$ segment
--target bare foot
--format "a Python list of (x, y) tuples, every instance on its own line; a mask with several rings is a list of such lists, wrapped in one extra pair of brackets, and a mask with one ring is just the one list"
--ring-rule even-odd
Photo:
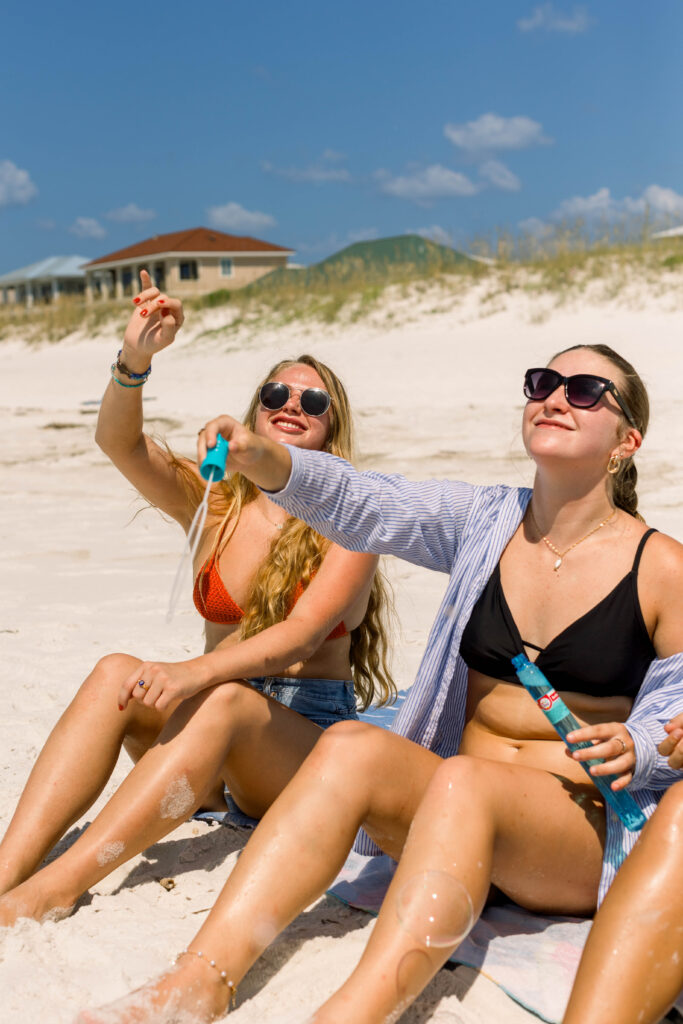
[(190, 956), (182, 958), (173, 970), (112, 1004), (97, 1010), (83, 1010), (74, 1024), (207, 1024), (221, 1017), (226, 1013), (231, 991), (215, 969), (206, 962)]
[(19, 918), (27, 918), (39, 921), (50, 920), (60, 920), (73, 912), (75, 900), (60, 893), (46, 891), (42, 885), (39, 874), (33, 876), (5, 894), (0, 899), (0, 926), (13, 926)]

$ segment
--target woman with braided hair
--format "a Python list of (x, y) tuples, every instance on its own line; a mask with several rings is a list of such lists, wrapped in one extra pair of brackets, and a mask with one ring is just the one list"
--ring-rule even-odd
[[(200, 809), (232, 814), (240, 822), (261, 817), (313, 747), (322, 730), (341, 720), (358, 718), (356, 708), (389, 701), (396, 691), (387, 667), (386, 594), (374, 554), (348, 552), (276, 506), (238, 471), (212, 487), (207, 521), (197, 553), (194, 601), (207, 626), (205, 654), (179, 663), (159, 663), (123, 653), (108, 655), (98, 662), (55, 727), (36, 762), (0, 848), (0, 924), (72, 907), (80, 893)], [(170, 344), (183, 320), (181, 302), (160, 293), (143, 270), (141, 291), (100, 409), (96, 439), (113, 463), (147, 500), (188, 529), (205, 489), (196, 463), (175, 456), (143, 432), (141, 392), (155, 354)], [(353, 453), (352, 419), (344, 386), (328, 367), (309, 355), (276, 364), (253, 393), (244, 427), (271, 443), (327, 452), (347, 460)], [(51, 848), (100, 795), (124, 746), (136, 766), (77, 843), (46, 867), (35, 871)]]

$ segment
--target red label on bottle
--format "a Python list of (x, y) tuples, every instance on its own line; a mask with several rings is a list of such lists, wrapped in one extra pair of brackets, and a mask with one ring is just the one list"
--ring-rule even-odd
[(558, 694), (554, 689), (549, 691), (538, 699), (537, 702), (538, 705), (545, 713), (551, 709), (554, 702), (560, 698)]

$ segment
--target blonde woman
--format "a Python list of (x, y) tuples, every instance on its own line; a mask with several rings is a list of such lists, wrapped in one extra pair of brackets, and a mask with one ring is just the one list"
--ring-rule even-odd
[[(98, 662), (53, 730), (34, 767), (0, 847), (0, 923), (11, 924), (17, 916), (41, 918), (51, 910), (71, 908), (80, 894), (124, 861), (151, 845), (200, 808), (226, 811), (225, 786), (230, 810), (259, 819), (291, 778), (326, 726), (357, 716), (355, 708), (389, 700), (395, 691), (386, 664), (385, 596), (374, 555), (348, 552), (282, 511), (239, 472), (212, 488), (209, 514), (196, 559), (194, 600), (207, 625), (205, 654), (172, 665), (115, 653)], [(171, 516), (187, 531), (204, 488), (195, 463), (175, 456), (144, 433), (141, 395), (153, 356), (171, 343), (184, 319), (180, 301), (161, 294), (144, 271), (140, 294), (101, 406), (95, 439), (114, 464), (149, 502)], [(255, 390), (244, 423), (262, 439), (351, 458), (353, 449), (350, 411), (344, 387), (330, 369), (310, 356), (278, 363)], [(45, 855), (98, 797), (110, 776), (123, 746), (137, 765), (78, 842), (49, 865), (36, 872)]]

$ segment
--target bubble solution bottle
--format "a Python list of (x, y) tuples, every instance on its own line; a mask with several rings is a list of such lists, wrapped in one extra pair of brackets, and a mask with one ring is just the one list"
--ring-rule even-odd
[[(512, 658), (512, 664), (520, 681), (534, 699), (549, 721), (571, 751), (588, 748), (593, 745), (586, 741), (571, 743), (566, 741), (567, 734), (582, 727), (539, 668), (528, 660), (525, 654), (522, 653)], [(617, 776), (613, 775), (593, 776), (589, 770), (591, 766), (605, 763), (603, 758), (594, 758), (579, 762), (627, 829), (638, 832), (644, 825), (647, 819), (631, 795), (624, 789), (616, 791), (611, 789), (611, 784)]]

